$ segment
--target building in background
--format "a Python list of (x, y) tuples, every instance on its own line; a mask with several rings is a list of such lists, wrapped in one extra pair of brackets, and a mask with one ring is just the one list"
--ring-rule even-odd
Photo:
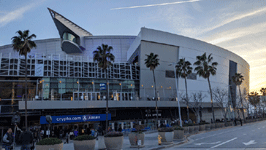
[[(242, 73), (245, 79), (241, 86), (242, 90), (244, 89), (249, 93), (249, 64), (241, 57), (227, 50), (205, 42), (174, 34), (146, 28), (142, 28), (137, 36), (95, 36), (58, 13), (50, 9), (48, 9), (58, 30), (60, 38), (47, 39), (43, 40), (36, 40), (37, 48), (32, 50), (28, 55), (28, 100), (29, 126), (40, 125), (40, 116), (50, 115), (54, 116), (89, 115), (105, 114), (106, 103), (104, 97), (107, 90), (100, 90), (100, 84), (105, 82), (106, 74), (108, 79), (107, 91), (109, 91), (109, 107), (111, 115), (110, 127), (116, 128), (120, 125), (125, 129), (131, 127), (131, 122), (137, 122), (148, 126), (153, 127), (156, 116), (155, 109), (155, 102), (153, 99), (155, 95), (152, 72), (146, 66), (144, 62), (146, 55), (152, 52), (158, 55), (160, 65), (155, 70), (156, 82), (159, 100), (158, 104), (160, 121), (168, 121), (178, 119), (177, 98), (177, 93), (185, 93), (184, 79), (178, 79), (178, 88), (175, 84), (174, 71), (174, 67), (169, 64), (177, 63), (180, 58), (185, 58), (193, 64), (196, 60), (196, 56), (202, 55), (203, 53), (212, 54), (213, 60), (219, 64), (217, 68), (217, 74), (210, 77), (211, 84), (212, 88), (227, 89), (234, 104), (238, 96), (237, 88), (230, 80), (235, 73)], [(23, 124), (23, 118), (25, 106), (24, 98), (25, 88), (24, 75), (25, 59), (12, 49), (12, 45), (0, 46), (0, 95), (1, 99), (0, 104), (1, 111), (0, 118), (1, 124), (8, 126), (11, 119), (12, 113), (18, 110), (22, 113), (21, 123)], [(208, 83), (206, 79), (199, 77), (194, 71), (188, 78), (188, 94), (201, 92), (206, 96), (203, 100), (202, 111), (203, 120), (210, 121), (212, 117)], [(107, 69), (107, 74), (101, 70), (96, 63), (93, 62), (93, 51), (102, 44), (107, 44), (113, 47), (112, 53), (115, 55), (115, 63)], [(86, 121), (68, 124), (68, 128), (94, 125), (101, 121)], [(222, 119), (222, 114), (220, 108), (215, 104), (215, 114), (217, 119)], [(182, 119), (186, 120), (186, 105), (181, 100)], [(61, 122), (53, 125), (62, 128), (66, 125)], [(197, 120), (191, 110), (190, 114), (191, 120)]]

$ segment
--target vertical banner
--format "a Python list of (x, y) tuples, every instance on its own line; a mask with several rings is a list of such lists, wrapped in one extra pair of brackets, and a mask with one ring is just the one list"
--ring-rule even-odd
[(124, 122), (121, 123), (121, 128), (124, 129)]
[(42, 64), (35, 64), (35, 76), (43, 76), (44, 74), (44, 65)]
[(112, 123), (112, 130), (114, 130), (114, 123)]

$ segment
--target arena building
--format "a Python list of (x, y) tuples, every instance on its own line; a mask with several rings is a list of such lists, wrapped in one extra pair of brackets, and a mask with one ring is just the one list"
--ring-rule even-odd
[[(248, 63), (241, 57), (223, 48), (198, 40), (166, 32), (145, 28), (141, 28), (138, 36), (96, 36), (87, 31), (53, 10), (49, 9), (52, 18), (58, 30), (60, 38), (54, 38), (42, 40), (36, 40), (37, 48), (32, 49), (28, 56), (27, 75), (28, 73), (28, 119), (30, 126), (38, 126), (45, 123), (45, 121), (40, 120), (41, 116), (49, 115), (56, 116), (66, 116), (55, 119), (54, 126), (66, 127), (81, 126), (91, 126), (102, 122), (103, 126), (105, 118), (101, 120), (98, 117), (105, 114), (106, 103), (104, 98), (105, 91), (109, 91), (110, 126), (116, 129), (120, 123), (124, 129), (130, 128), (133, 122), (138, 122), (152, 128), (156, 117), (155, 108), (155, 92), (152, 72), (145, 64), (146, 55), (152, 52), (158, 55), (160, 65), (155, 70), (155, 74), (158, 97), (159, 121), (165, 121), (176, 120), (178, 117), (178, 105), (177, 100), (182, 98), (179, 96), (185, 93), (185, 81), (181, 78), (177, 79), (178, 85), (176, 88), (174, 72), (174, 65), (179, 59), (184, 58), (193, 64), (196, 60), (196, 56), (199, 56), (206, 52), (207, 55), (212, 54), (214, 62), (218, 62), (217, 71), (216, 75), (210, 77), (211, 84), (212, 88), (217, 88), (225, 89), (230, 93), (233, 103), (236, 101), (238, 93), (236, 87), (230, 80), (235, 73), (242, 73), (245, 79), (240, 88), (249, 92), (249, 76), (250, 68)], [(9, 126), (13, 112), (20, 111), (22, 115), (21, 124), (24, 124), (25, 90), (25, 58), (14, 51), (11, 44), (0, 47), (0, 94), (1, 100), (0, 105), (1, 111), (0, 118), (2, 126)], [(212, 116), (209, 90), (209, 86), (207, 80), (197, 75), (193, 70), (192, 74), (188, 76), (188, 94), (203, 92), (204, 97), (202, 107), (202, 114), (203, 120), (210, 122)], [(93, 51), (102, 44), (107, 44), (113, 47), (113, 53), (115, 57), (115, 61), (112, 66), (108, 67), (107, 74), (93, 61)], [(67, 118), (71, 118), (72, 115), (90, 115), (94, 116), (95, 121), (90, 120), (64, 122)], [(186, 106), (184, 102), (180, 100), (182, 119), (186, 121)], [(221, 119), (222, 117), (221, 110), (215, 102), (214, 104), (216, 118)], [(108, 79), (108, 85), (106, 90), (100, 90), (100, 84), (105, 82), (106, 74)], [(190, 110), (190, 116), (192, 120), (196, 120), (195, 115)], [(73, 119), (75, 120), (82, 120), (83, 117)]]

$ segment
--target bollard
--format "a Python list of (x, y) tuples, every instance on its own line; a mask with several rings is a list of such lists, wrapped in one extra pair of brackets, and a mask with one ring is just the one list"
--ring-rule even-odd
[(159, 134), (158, 136), (158, 145), (161, 145), (161, 140), (162, 138)]

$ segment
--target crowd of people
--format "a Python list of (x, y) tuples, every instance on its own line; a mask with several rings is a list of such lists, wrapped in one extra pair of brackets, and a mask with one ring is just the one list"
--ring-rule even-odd
[[(15, 136), (11, 128), (10, 127), (4, 135), (2, 141), (2, 149), (7, 150), (12, 150), (14, 145), (14, 141), (18, 144), (21, 144), (21, 150), (30, 150), (34, 149), (35, 145), (35, 142), (38, 142), (40, 139), (40, 134), (38, 129), (34, 130), (33, 130), (29, 128), (26, 130), (25, 131), (19, 130), (17, 131)], [(15, 138), (16, 137), (20, 137), (15, 139), (17, 140), (16, 141), (14, 140)]]

